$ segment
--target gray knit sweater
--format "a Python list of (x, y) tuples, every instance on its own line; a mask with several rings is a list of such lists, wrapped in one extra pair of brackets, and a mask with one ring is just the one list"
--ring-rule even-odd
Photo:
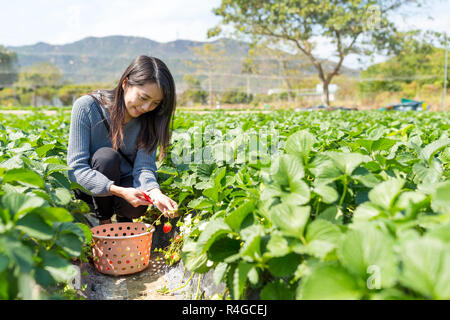
[[(109, 189), (114, 182), (98, 171), (91, 169), (89, 161), (92, 156), (99, 148), (106, 147), (112, 147), (112, 143), (98, 110), (93, 104), (97, 103), (93, 98), (88, 95), (84, 95), (76, 100), (72, 108), (67, 159), (67, 164), (73, 169), (69, 171), (69, 178), (72, 182), (76, 182), (96, 196), (111, 196)], [(140, 130), (140, 123), (136, 118), (132, 118), (123, 128), (124, 144), (121, 148), (122, 152), (135, 163), (133, 167), (124, 159), (121, 157), (120, 169), (121, 173), (121, 178), (132, 175), (133, 177), (133, 187), (145, 191), (155, 188), (159, 188), (157, 181), (156, 165), (155, 161), (156, 155), (156, 150), (149, 154), (141, 148), (135, 151)], [(107, 121), (110, 122), (109, 112), (102, 106), (100, 106)], [(100, 94), (94, 94), (100, 101)]]

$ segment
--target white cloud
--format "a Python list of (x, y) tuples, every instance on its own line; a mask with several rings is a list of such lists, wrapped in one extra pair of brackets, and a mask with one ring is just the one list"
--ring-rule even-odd
[(164, 1), (154, 0), (113, 1), (109, 0), (85, 0), (81, 1), (69, 0), (64, 1), (52, 0), (31, 1), (17, 0), (4, 3), (0, 12), (0, 44), (13, 46), (34, 44), (41, 41), (53, 44), (62, 44), (76, 41), (89, 36), (129, 35), (145, 37), (160, 42), (166, 42), (176, 40), (177, 36), (184, 39), (203, 41), (207, 40), (206, 34), (208, 29), (216, 25), (221, 20), (212, 13), (212, 9), (220, 4), (220, 0), (168, 0)]
[[(34, 44), (40, 41), (56, 44), (62, 44), (77, 41), (90, 36), (100, 37), (114, 35), (123, 35), (144, 37), (160, 42), (167, 42), (179, 39), (207, 41), (207, 30), (219, 23), (221, 19), (212, 13), (212, 9), (220, 5), (221, 0), (135, 0), (131, 1), (119, 0), (42, 0), (36, 1), (22, 0), (6, 1), (2, 6), (0, 12), (0, 44), (13, 46)], [(450, 1), (438, 0), (432, 0), (422, 9), (410, 8), (404, 11), (404, 15), (394, 16), (399, 27), (404, 29), (411, 28), (424, 28), (440, 31), (450, 31)], [(323, 38), (316, 38), (317, 46), (315, 51), (320, 57), (335, 60), (331, 53), (335, 51), (334, 46)], [(348, 56), (344, 61), (344, 65), (351, 67), (363, 66), (357, 61), (357, 56)], [(383, 57), (377, 56), (374, 61), (382, 61)], [(370, 61), (366, 58), (366, 64)]]

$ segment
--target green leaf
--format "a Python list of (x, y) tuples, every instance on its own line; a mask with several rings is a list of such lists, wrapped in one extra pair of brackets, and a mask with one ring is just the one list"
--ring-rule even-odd
[(184, 265), (189, 271), (199, 273), (203, 273), (207, 272), (210, 268), (206, 266), (208, 259), (206, 252), (202, 252), (202, 247), (197, 245), (197, 243), (190, 239), (185, 241), (181, 255), (182, 261)]
[(426, 233), (427, 237), (431, 238), (435, 238), (447, 243), (450, 243), (450, 224), (446, 224), (448, 225), (442, 225), (438, 226), (435, 228), (427, 231)]
[(226, 263), (220, 262), (222, 263), (218, 263), (215, 269), (214, 268), (213, 279), (214, 283), (218, 286), (223, 282), (225, 275), (228, 269), (228, 264)]
[(316, 219), (307, 226), (305, 234), (305, 239), (307, 244), (303, 246), (297, 246), (294, 250), (298, 253), (311, 255), (321, 259), (323, 259), (334, 249), (338, 246), (341, 241), (342, 237), (342, 233), (339, 228), (339, 227), (334, 224), (333, 223), (323, 219)]
[(243, 204), (234, 210), (232, 211), (226, 216), (224, 220), (231, 228), (233, 230), (238, 232), (242, 223), (247, 216), (248, 214), (252, 213), (255, 209), (255, 201), (251, 200), (246, 200)]
[(66, 282), (73, 279), (77, 274), (77, 270), (74, 265), (73, 265), (68, 261), (52, 251), (40, 250), (40, 256), (42, 259), (42, 265), (43, 269), (50, 273), (53, 279), (57, 282)]
[[(397, 274), (397, 266), (398, 262), (393, 247), (393, 242), (390, 237), (386, 235), (381, 231), (377, 229), (372, 225), (368, 224), (357, 230), (352, 230), (346, 233), (345, 237), (338, 249), (338, 256), (343, 266), (347, 268), (352, 273), (367, 281), (369, 277), (375, 280), (375, 288), (385, 288), (394, 286)], [(375, 279), (371, 274), (375, 272)]]
[(24, 167), (23, 158), (22, 160), (22, 155), (18, 154), (20, 155), (15, 155), (15, 156), (8, 159), (0, 163), (0, 168), (11, 169), (17, 168), (20, 169)]
[(276, 280), (278, 281), (267, 283), (261, 291), (260, 296), (261, 301), (262, 300), (292, 300), (295, 298), (295, 294), (293, 290), (284, 282), (281, 280)]
[(36, 285), (36, 282), (34, 278), (31, 274), (23, 273), (19, 273), (17, 281), (19, 294), (18, 294), (21, 299), (25, 300), (29, 300), (36, 299), (34, 292), (35, 292), (34, 289)]
[(7, 171), (4, 176), (3, 179), (3, 183), (11, 182), (15, 182), (16, 181), (21, 182), (42, 188), (44, 188), (44, 181), (42, 177), (37, 173), (34, 171), (30, 169), (22, 168), (15, 168), (17, 169), (12, 169)]
[(288, 137), (286, 141), (285, 149), (286, 153), (300, 157), (305, 165), (308, 163), (309, 155), (315, 141), (314, 136), (309, 132), (305, 130), (301, 130), (303, 131), (298, 131)]
[(325, 203), (330, 204), (338, 200), (339, 196), (336, 190), (332, 187), (325, 184), (319, 184), (314, 187), (314, 192), (322, 197), (322, 201)]
[(38, 157), (42, 158), (46, 156), (47, 152), (55, 148), (55, 144), (44, 144), (44, 145), (35, 149), (36, 154), (37, 152)]
[(290, 185), (294, 181), (298, 181), (304, 177), (304, 171), (302, 163), (295, 156), (285, 154), (280, 156), (273, 161), (271, 165), (270, 172), (273, 180), (277, 183), (281, 185)]
[(79, 184), (75, 182), (71, 182), (70, 185), (71, 190), (75, 190), (78, 189), (82, 191), (87, 194), (92, 195), (90, 191), (86, 189), (82, 186)]
[(355, 169), (363, 162), (370, 161), (370, 158), (366, 156), (359, 153), (348, 153), (332, 151), (329, 151), (325, 153), (334, 163), (341, 173), (345, 174), (350, 176)]
[(41, 198), (18, 193), (8, 193), (3, 196), (1, 201), (3, 206), (8, 209), (12, 217), (16, 220), (20, 217), (21, 214), (25, 212), (30, 211), (35, 208), (43, 206), (45, 202), (44, 199)]
[(368, 196), (371, 202), (377, 205), (386, 210), (389, 210), (393, 204), (393, 201), (400, 192), (405, 182), (403, 179), (397, 179), (390, 179), (379, 184), (369, 192)]
[(403, 243), (400, 252), (403, 267), (399, 278), (400, 282), (405, 286), (423, 295), (428, 298), (450, 300), (450, 245), (436, 239), (421, 238), (423, 239), (411, 240)]
[(356, 139), (355, 142), (367, 150), (369, 153), (372, 152), (372, 146), (375, 140), (365, 139)]
[(374, 151), (388, 150), (389, 149), (397, 143), (397, 141), (395, 140), (390, 139), (386, 138), (380, 138), (376, 140), (362, 139), (356, 139), (356, 142), (363, 147), (370, 153)]
[(289, 244), (285, 237), (284, 237), (279, 233), (276, 232), (272, 233), (266, 247), (268, 251), (263, 255), (267, 256), (267, 255), (271, 257), (280, 257), (285, 255), (289, 253), (290, 251)]
[(39, 214), (42, 218), (48, 221), (57, 222), (69, 222), (73, 221), (73, 217), (67, 209), (58, 207), (40, 207), (33, 210), (33, 212), (35, 212)]
[(294, 249), (295, 252), (301, 254), (307, 254), (312, 256), (324, 260), (326, 260), (327, 255), (331, 253), (336, 247), (336, 244), (331, 243), (331, 242), (320, 240), (314, 240), (312, 241), (306, 245), (302, 246), (296, 246)]
[(86, 225), (82, 223), (75, 223), (77, 226), (83, 230), (84, 234), (85, 243), (88, 244), (90, 244), (92, 241), (92, 232), (90, 228)]
[(292, 236), (296, 238), (300, 238), (303, 234), (303, 231), (308, 220), (310, 213), (310, 207), (306, 206), (302, 207), (283, 204), (278, 204), (273, 206), (270, 213), (270, 219), (274, 226), (278, 227), (285, 235)]
[(239, 254), (244, 260), (252, 262), (254, 261), (258, 261), (260, 259), (261, 255), (261, 234), (255, 233), (249, 237), (245, 240), (244, 244), (240, 250)]
[(365, 186), (369, 188), (372, 188), (379, 184), (381, 181), (373, 174), (369, 172), (366, 172), (362, 174), (357, 174), (355, 173), (359, 170), (357, 168), (352, 176), (352, 178), (355, 180), (362, 183)]
[(33, 264), (33, 253), (31, 249), (27, 246), (26, 246), (20, 241), (14, 237), (10, 235), (2, 235), (0, 238), (0, 250), (15, 264), (19, 267), (21, 272), (27, 273), (30, 272)]
[(249, 272), (248, 275), (249, 282), (254, 285), (257, 285), (259, 283), (260, 277), (258, 271), (259, 270), (255, 267), (252, 267)]
[(300, 180), (294, 180), (289, 183), (290, 192), (283, 192), (281, 195), (281, 199), (283, 203), (295, 206), (298, 205), (302, 205), (308, 203), (310, 199), (310, 191), (308, 185), (304, 181)]
[(302, 256), (295, 253), (291, 253), (281, 257), (275, 257), (267, 261), (268, 267), (269, 272), (274, 276), (279, 277), (283, 277), (293, 275), (298, 266), (302, 260)]
[(78, 236), (72, 233), (63, 233), (59, 235), (58, 236), (55, 241), (55, 244), (62, 248), (68, 254), (73, 257), (77, 257), (80, 256), (82, 248), (82, 244), (84, 244), (80, 240)]
[(221, 181), (225, 176), (226, 172), (226, 167), (222, 167), (216, 169), (213, 175), (214, 180), (214, 184), (219, 190), (222, 186)]
[(325, 158), (315, 157), (319, 159), (313, 161), (310, 165), (310, 171), (314, 174), (316, 178), (315, 183), (317, 185), (321, 185), (319, 184), (325, 185), (330, 183), (340, 178), (342, 174), (335, 164), (330, 160), (323, 160)]
[(190, 208), (202, 210), (211, 208), (213, 205), (214, 204), (210, 200), (203, 197), (199, 197), (190, 201), (187, 205)]
[(68, 190), (64, 188), (55, 188), (51, 193), (51, 195), (54, 201), (57, 205), (61, 205), (64, 206), (70, 203), (72, 196), (69, 190)]
[(178, 172), (175, 168), (167, 166), (162, 166), (156, 171), (159, 173), (161, 173), (171, 175), (178, 176)]
[(209, 248), (219, 236), (230, 233), (231, 231), (230, 227), (226, 224), (224, 220), (220, 218), (208, 221), (204, 229), (200, 235), (197, 241), (197, 245), (202, 248), (202, 252), (206, 252)]
[(345, 269), (337, 265), (320, 265), (313, 269), (310, 275), (306, 276), (300, 283), (297, 292), (296, 298), (302, 300), (354, 300), (359, 299), (364, 295), (364, 291), (359, 286), (357, 282), (352, 275), (348, 273)]
[(444, 214), (450, 213), (450, 181), (446, 181), (438, 184), (435, 189), (431, 196), (431, 206), (434, 211)]
[(428, 167), (426, 166), (422, 163), (415, 163), (412, 168), (415, 175), (416, 176), (414, 181), (416, 182), (431, 183), (437, 183), (440, 179), (442, 175), (442, 169), (440, 170), (439, 171), (440, 167), (437, 171), (435, 167)]
[(35, 278), (37, 283), (42, 286), (45, 287), (56, 285), (56, 282), (50, 273), (46, 270), (40, 267), (35, 267), (34, 270)]
[(388, 150), (389, 149), (397, 143), (397, 141), (395, 140), (385, 138), (381, 138), (373, 142), (372, 149), (374, 151)]
[(73, 223), (69, 222), (59, 223), (60, 222), (56, 222), (53, 224), (56, 231), (60, 234), (67, 233), (71, 233), (75, 235), (83, 242), (85, 241), (85, 232), (80, 228), (78, 224)]
[(334, 224), (343, 224), (343, 216), (342, 212), (339, 207), (335, 206), (332, 206), (326, 209), (317, 216), (316, 219), (321, 219), (329, 221)]
[(9, 260), (8, 256), (4, 255), (5, 254), (0, 253), (0, 273), (2, 273), (7, 268), (9, 264)]
[(379, 207), (374, 204), (370, 202), (364, 202), (356, 208), (353, 214), (353, 221), (356, 222), (364, 222), (369, 221), (375, 219), (380, 216), (381, 212)]
[(240, 247), (240, 241), (226, 237), (221, 237), (213, 242), (209, 249), (207, 253), (208, 259), (214, 262), (222, 262), (227, 258), (235, 254), (239, 253)]
[(336, 245), (339, 243), (342, 237), (342, 233), (339, 228), (339, 227), (332, 223), (328, 221), (321, 219), (317, 219), (312, 222), (307, 226), (305, 235), (305, 239), (308, 243), (316, 240), (320, 240), (327, 241)]
[(247, 281), (247, 277), (248, 273), (252, 267), (252, 264), (246, 263), (248, 262), (241, 261), (238, 265), (234, 272), (233, 279), (233, 296), (237, 299), (243, 298), (242, 297)]
[(219, 201), (219, 195), (218, 188), (216, 187), (211, 187), (213, 188), (208, 188), (203, 190), (202, 194), (214, 201), (217, 202)]
[(51, 185), (57, 186), (55, 187), (60, 187), (64, 188), (68, 190), (71, 190), (71, 183), (69, 179), (63, 173), (59, 172), (55, 172), (47, 176), (47, 180), (53, 184)]
[(54, 234), (53, 230), (41, 217), (41, 216), (35, 213), (28, 213), (16, 222), (16, 228), (22, 231), (29, 236), (35, 238), (43, 240), (51, 240)]
[(45, 175), (47, 176), (55, 172), (65, 172), (71, 169), (72, 168), (68, 166), (63, 164), (57, 163), (46, 163), (45, 166), (45, 171), (46, 169)]
[(430, 165), (433, 158), (436, 153), (440, 150), (444, 148), (448, 145), (450, 144), (450, 138), (446, 137), (441, 138), (441, 139), (434, 141), (426, 146), (419, 155), (420, 157)]

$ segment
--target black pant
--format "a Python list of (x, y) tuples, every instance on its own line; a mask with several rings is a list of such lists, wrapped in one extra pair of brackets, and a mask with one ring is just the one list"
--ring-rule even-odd
[[(75, 190), (75, 197), (84, 201), (90, 205), (99, 220), (103, 220), (110, 219), (114, 213), (118, 222), (130, 222), (134, 219), (144, 215), (148, 207), (146, 206), (142, 206), (134, 207), (123, 198), (115, 196), (97, 197), (89, 195), (79, 190)], [(126, 187), (133, 187), (133, 177), (129, 176), (121, 179), (120, 174), (120, 162), (121, 156), (115, 149), (104, 147), (97, 150), (91, 158), (90, 163), (92, 169), (97, 170), (113, 181), (115, 185)]]

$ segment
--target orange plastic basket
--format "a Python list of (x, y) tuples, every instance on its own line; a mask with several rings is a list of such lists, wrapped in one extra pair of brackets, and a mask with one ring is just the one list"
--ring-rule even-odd
[(111, 275), (121, 275), (130, 274), (141, 271), (148, 267), (151, 249), (152, 237), (155, 227), (149, 224), (141, 223), (126, 222), (124, 223), (114, 223), (101, 225), (91, 228), (93, 239), (92, 251), (95, 268), (101, 273)]

